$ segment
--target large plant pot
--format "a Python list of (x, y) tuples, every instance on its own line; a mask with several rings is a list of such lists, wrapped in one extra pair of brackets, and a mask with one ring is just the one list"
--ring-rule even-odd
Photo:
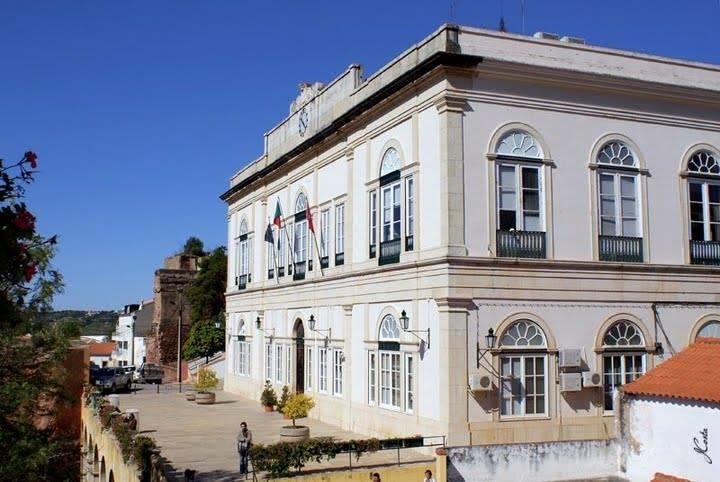
[(310, 431), (309, 427), (305, 426), (283, 426), (280, 433), (283, 442), (294, 442), (303, 441), (309, 439), (310, 435)]
[(264, 405), (264, 411), (267, 412), (273, 412), (274, 410), (274, 406), (270, 405)]
[(196, 399), (196, 392), (192, 391), (187, 391), (189, 392), (185, 392), (185, 394), (186, 400), (191, 401), (195, 401)]
[(204, 405), (214, 404), (215, 402), (215, 393), (201, 393), (197, 392), (195, 397), (195, 401), (197, 404)]

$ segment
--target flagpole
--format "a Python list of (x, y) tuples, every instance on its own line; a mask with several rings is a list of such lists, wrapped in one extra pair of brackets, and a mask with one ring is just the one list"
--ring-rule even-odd
[(290, 240), (288, 231), (287, 230), (287, 225), (286, 218), (282, 215), (283, 222), (285, 226), (285, 231), (286, 237), (288, 241), (288, 249), (290, 253), (292, 261), (293, 269), (293, 274), (296, 267), (295, 261), (294, 258), (294, 252), (292, 244)]
[(323, 270), (319, 247), (316, 234), (314, 230), (312, 232), (315, 242), (316, 250), (318, 254), (318, 257), (321, 274), (324, 278), (324, 272)]
[[(279, 284), (279, 269), (277, 261), (277, 250), (273, 239), (272, 245), (272, 249), (274, 262), (275, 274), (276, 283)], [(272, 224), (270, 222), (270, 218), (268, 218), (268, 226), (270, 229), (271, 235), (272, 233), (272, 227), (271, 229)], [(278, 236), (278, 241), (280, 238), (280, 236)]]

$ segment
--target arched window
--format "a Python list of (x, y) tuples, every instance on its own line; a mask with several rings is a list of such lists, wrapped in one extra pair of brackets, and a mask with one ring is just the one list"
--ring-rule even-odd
[(383, 319), (380, 326), (379, 335), (379, 339), (382, 341), (399, 341), (400, 337), (400, 332), (399, 325), (393, 315), (387, 314)]
[(395, 148), (391, 147), (384, 152), (381, 162), (380, 169), (380, 175), (381, 177), (387, 174), (391, 173), (400, 169), (401, 165), (401, 160), (398, 152)]
[(696, 338), (720, 338), (720, 321), (716, 320), (710, 320), (703, 325), (697, 333)]
[[(380, 381), (380, 406), (396, 410), (401, 410), (401, 385), (402, 375), (401, 371), (400, 332), (399, 324), (393, 315), (388, 314), (383, 317), (380, 325), (379, 332)], [(370, 371), (374, 370), (373, 366)]]
[(531, 320), (523, 319), (514, 322), (505, 330), (500, 338), (500, 347), (502, 351), (500, 356), (501, 378), (500, 403), (502, 416), (533, 416), (547, 414), (547, 341), (543, 330)]
[(252, 257), (251, 250), (251, 241), (248, 235), (248, 227), (246, 219), (243, 217), (240, 222), (238, 230), (238, 235), (236, 239), (237, 260), (236, 271), (237, 269), (236, 282), (238, 289), (244, 289), (251, 280), (250, 275), (251, 261)]
[(295, 202), (294, 233), (294, 254), (295, 268), (294, 279), (304, 279), (307, 268), (312, 269), (311, 261), (307, 260), (312, 257), (309, 256), (308, 233), (308, 225), (307, 214), (308, 202), (304, 193), (300, 192), (297, 197)]
[(236, 346), (237, 348), (235, 356), (235, 373), (242, 376), (250, 376), (250, 362), (251, 342), (246, 339), (246, 326), (244, 320), (239, 319), (237, 324), (236, 335), (233, 337), (236, 342)]
[(602, 347), (604, 351), (603, 357), (604, 397), (604, 407), (606, 411), (614, 410), (614, 394), (618, 387), (633, 381), (645, 373), (646, 369), (646, 361), (645, 342), (642, 332), (638, 326), (629, 320), (620, 320), (609, 327), (603, 335)]
[(689, 197), (690, 245), (690, 257), (693, 264), (720, 265), (720, 155), (706, 148), (693, 153), (688, 160), (687, 165)]
[(522, 257), (545, 258), (545, 220), (543, 160), (543, 150), (534, 136), (523, 130), (515, 129), (502, 136), (495, 147), (496, 165), (496, 191), (497, 255), (503, 257)]
[(597, 212), (599, 231), (598, 254), (601, 261), (635, 262), (643, 262), (640, 193), (639, 162), (636, 154), (627, 143), (617, 140), (613, 140), (605, 143), (597, 153), (595, 164), (597, 168), (598, 214)]

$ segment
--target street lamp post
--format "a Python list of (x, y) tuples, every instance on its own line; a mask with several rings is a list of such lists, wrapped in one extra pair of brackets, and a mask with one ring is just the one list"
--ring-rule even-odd
[(179, 302), (178, 332), (177, 345), (177, 377), (179, 385), (179, 392), (182, 393), (182, 379), (181, 364), (182, 332), (183, 310), (183, 291), (182, 287), (178, 286), (177, 290)]

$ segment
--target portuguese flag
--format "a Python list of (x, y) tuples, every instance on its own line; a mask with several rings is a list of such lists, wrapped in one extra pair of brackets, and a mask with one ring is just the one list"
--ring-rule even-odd
[(279, 202), (279, 200), (277, 200), (276, 208), (273, 220), (273, 224), (275, 224), (278, 228), (279, 230), (282, 226), (282, 215), (281, 208)]

